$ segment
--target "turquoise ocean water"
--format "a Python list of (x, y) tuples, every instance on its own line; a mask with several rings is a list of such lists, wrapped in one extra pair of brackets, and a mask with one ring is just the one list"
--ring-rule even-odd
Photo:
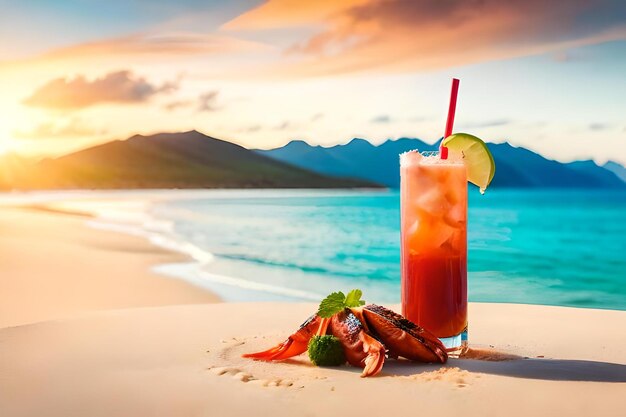
[[(216, 291), (227, 300), (317, 299), (332, 291), (362, 288), (368, 301), (384, 303), (399, 302), (399, 194), (395, 192), (236, 190), (232, 191), (197, 191), (183, 198), (160, 197), (141, 207), (151, 221), (143, 220), (141, 226), (150, 232), (152, 240), (193, 253), (197, 263), (159, 266), (160, 272), (186, 279)], [(527, 303), (626, 310), (626, 194), (602, 191), (539, 190), (489, 190), (483, 197), (473, 188), (470, 193), (468, 229), (468, 273), (470, 301)]]

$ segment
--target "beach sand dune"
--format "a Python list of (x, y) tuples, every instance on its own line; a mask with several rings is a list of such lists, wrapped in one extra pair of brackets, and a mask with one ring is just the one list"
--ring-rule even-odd
[(239, 357), (244, 352), (259, 350), (279, 342), (316, 308), (313, 304), (258, 303), (179, 306), (95, 312), (73, 319), (34, 324), (0, 330), (0, 402), (4, 417), (25, 416), (198, 416), (265, 415), (278, 416), (381, 415), (552, 416), (623, 416), (622, 396), (626, 393), (626, 342), (624, 333), (616, 330), (626, 328), (626, 312), (502, 304), (470, 304), (471, 342), (484, 351), (478, 356), (492, 360), (463, 359), (451, 360), (444, 366), (389, 360), (379, 377), (359, 379), (360, 370), (346, 366), (331, 369), (312, 367), (304, 355), (278, 364), (256, 362)]

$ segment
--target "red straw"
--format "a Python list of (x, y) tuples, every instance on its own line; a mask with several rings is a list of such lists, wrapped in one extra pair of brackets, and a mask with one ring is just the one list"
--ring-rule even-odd
[[(447, 121), (445, 130), (444, 139), (452, 134), (453, 127), (455, 114), (456, 106), (459, 84), (459, 79), (453, 78), (452, 81), (451, 92), (449, 106)], [(440, 155), (441, 159), (447, 159), (448, 155), (448, 151), (447, 147), (441, 146), (440, 149)]]

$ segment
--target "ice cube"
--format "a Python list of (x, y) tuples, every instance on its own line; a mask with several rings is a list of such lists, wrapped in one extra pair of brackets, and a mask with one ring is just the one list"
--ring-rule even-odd
[(419, 229), (419, 220), (416, 220), (407, 228), (406, 233), (407, 235), (411, 235), (411, 236), (417, 233)]
[(456, 204), (454, 205), (450, 205), (448, 211), (444, 214), (443, 219), (446, 224), (452, 227), (457, 228), (461, 228), (465, 224), (466, 218), (466, 211), (462, 204)]
[(435, 217), (424, 214), (419, 221), (415, 221), (407, 230), (405, 235), (406, 243), (411, 251), (418, 253), (425, 253), (437, 249), (449, 239), (456, 229), (451, 227), (446, 224), (441, 217)]
[(411, 170), (407, 172), (402, 174), (402, 181), (407, 187), (407, 191), (409, 191), (411, 195), (419, 195), (419, 193), (434, 187), (438, 187), (439, 185), (435, 179), (428, 175), (424, 175), (426, 171), (423, 166), (417, 166), (411, 168)]
[(429, 234), (429, 246), (436, 248), (440, 247), (447, 241), (451, 238), (454, 233), (456, 229), (448, 225), (442, 220), (432, 225), (431, 231)]
[(420, 220), (414, 220), (404, 231), (403, 241), (404, 239), (403, 245), (407, 245), (410, 250), (414, 251), (418, 249), (420, 245)]
[(445, 197), (448, 202), (453, 205), (458, 204), (460, 203), (462, 199), (462, 195), (461, 194), (458, 190), (453, 187), (447, 187), (445, 194)]
[(434, 216), (442, 216), (448, 209), (449, 204), (444, 193), (440, 187), (431, 187), (417, 196), (416, 203), (418, 208)]
[(463, 229), (457, 229), (450, 237), (447, 241), (442, 244), (442, 248), (443, 248), (453, 253), (458, 253), (462, 249), (465, 238), (466, 240), (465, 234)]

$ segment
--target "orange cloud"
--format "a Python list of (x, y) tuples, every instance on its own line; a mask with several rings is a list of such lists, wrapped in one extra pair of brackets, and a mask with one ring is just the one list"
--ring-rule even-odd
[(56, 72), (60, 68), (71, 68), (75, 71), (93, 72), (95, 68), (104, 68), (110, 71), (122, 65), (126, 68), (132, 68), (141, 65), (168, 65), (179, 63), (182, 68), (188, 69), (189, 61), (196, 60), (195, 65), (203, 59), (208, 63), (211, 58), (210, 65), (204, 65), (217, 74), (226, 66), (229, 74), (241, 67), (229, 62), (247, 54), (261, 54), (270, 51), (275, 52), (277, 48), (256, 41), (244, 40), (222, 35), (201, 33), (163, 31), (159, 32), (155, 31), (97, 40), (54, 49), (34, 56), (19, 59), (0, 61), (0, 74), (11, 74), (19, 77), (23, 72), (32, 72), (38, 69)]
[(179, 109), (188, 107), (192, 106), (194, 102), (193, 100), (187, 100), (189, 99), (185, 100), (176, 100), (166, 103), (163, 107), (165, 110), (170, 111), (175, 111)]
[(218, 93), (218, 91), (210, 91), (200, 95), (198, 99), (199, 101), (198, 107), (198, 111), (213, 111), (217, 110), (216, 104)]
[(195, 110), (199, 112), (211, 112), (221, 109), (217, 105), (217, 101), (219, 92), (216, 90), (212, 90), (200, 94), (195, 100), (189, 99), (174, 100), (164, 105), (163, 108), (168, 111), (175, 111), (184, 108), (189, 108), (195, 105)]
[(72, 79), (58, 78), (50, 81), (38, 89), (29, 97), (22, 102), (28, 106), (58, 109), (77, 109), (103, 103), (133, 103), (142, 102), (157, 94), (172, 92), (178, 88), (177, 82), (169, 82), (159, 86), (150, 83), (143, 78), (135, 76), (129, 71), (118, 71), (90, 81), (83, 76), (78, 76)]
[(134, 55), (148, 56), (153, 55), (159, 56), (178, 55), (194, 55), (249, 51), (263, 48), (260, 44), (251, 41), (241, 40), (229, 37), (198, 33), (164, 33), (160, 34), (150, 33), (135, 34), (128, 36), (84, 43), (54, 50), (44, 55), (44, 59), (59, 59), (80, 56), (84, 57), (89, 56)]
[(314, 1), (290, 0), (271, 0), (249, 11), (226, 23), (222, 28), (232, 30), (248, 30), (282, 28), (323, 23), (329, 18), (342, 12), (352, 7), (368, 3), (369, 0), (320, 0)]
[(106, 130), (98, 130), (85, 126), (79, 119), (71, 119), (68, 123), (59, 125), (52, 123), (44, 123), (37, 125), (32, 131), (17, 131), (13, 132), (13, 136), (20, 139), (37, 140), (42, 139), (57, 139), (82, 138), (97, 135), (107, 134)]
[(286, 52), (290, 57), (286, 73), (294, 75), (315, 75), (379, 69), (390, 70), (415, 70), (432, 69), (533, 54), (619, 39), (626, 39), (626, 9), (620, 1), (606, 0), (572, 1), (568, 0), (555, 0), (548, 2), (541, 0), (511, 1), (495, 0), (439, 0), (373, 0), (354, 2), (311, 2), (303, 9), (297, 8), (292, 0), (272, 0), (236, 19), (225, 27), (245, 28), (288, 27), (298, 24), (326, 28), (303, 40), (295, 42)]

